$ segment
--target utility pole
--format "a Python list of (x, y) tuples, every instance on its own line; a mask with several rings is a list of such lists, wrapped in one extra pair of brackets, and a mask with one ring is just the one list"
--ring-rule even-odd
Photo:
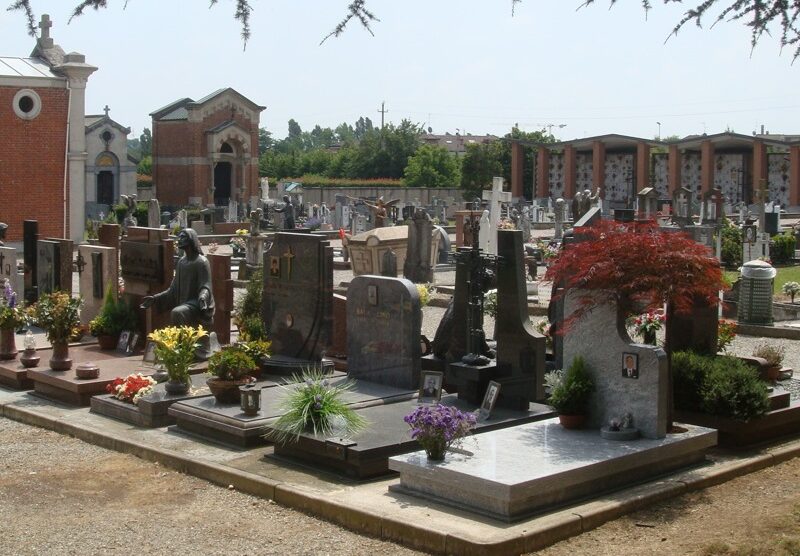
[(385, 108), (385, 101), (383, 101), (381, 105), (381, 109), (377, 111), (381, 114), (381, 130), (383, 131), (385, 123), (385, 113), (389, 112)]

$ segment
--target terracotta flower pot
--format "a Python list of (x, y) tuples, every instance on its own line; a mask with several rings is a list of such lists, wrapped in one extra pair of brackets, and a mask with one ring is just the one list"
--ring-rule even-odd
[(105, 334), (97, 336), (98, 345), (101, 350), (112, 350), (116, 348), (118, 341), (118, 335), (108, 335)]
[(780, 375), (782, 369), (782, 365), (772, 365), (767, 367), (766, 368), (766, 377), (768, 381), (773, 382), (777, 381)]
[(578, 429), (582, 428), (586, 420), (586, 415), (578, 414), (580, 415), (574, 415), (558, 414), (559, 421), (562, 426), (567, 429)]
[(0, 329), (0, 360), (11, 360), (16, 358), (18, 353), (15, 341), (15, 332), (13, 328), (9, 329)]
[(212, 394), (219, 403), (230, 404), (238, 404), (240, 401), (240, 394), (239, 387), (252, 383), (254, 379), (247, 377), (237, 380), (224, 380), (214, 377), (207, 380), (207, 384)]
[(67, 340), (60, 340), (52, 343), (53, 350), (50, 362), (50, 368), (55, 371), (68, 371), (72, 366), (72, 360), (69, 356), (69, 348)]

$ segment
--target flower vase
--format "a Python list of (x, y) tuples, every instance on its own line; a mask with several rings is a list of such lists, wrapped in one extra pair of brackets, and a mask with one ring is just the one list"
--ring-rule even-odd
[(657, 345), (656, 342), (656, 331), (647, 331), (643, 333), (643, 343), (650, 345)]
[(15, 332), (13, 328), (8, 329), (0, 329), (0, 360), (11, 360), (16, 358), (18, 353), (15, 342)]
[(444, 461), (445, 457), (446, 450), (446, 446), (444, 442), (438, 442), (425, 447), (426, 456), (429, 461)]
[(68, 371), (72, 366), (72, 360), (69, 356), (69, 348), (67, 340), (60, 340), (52, 342), (52, 347), (53, 349), (50, 361), (50, 368), (55, 371)]
[(169, 379), (165, 384), (165, 389), (168, 394), (175, 395), (184, 395), (189, 392), (190, 386), (187, 381)]

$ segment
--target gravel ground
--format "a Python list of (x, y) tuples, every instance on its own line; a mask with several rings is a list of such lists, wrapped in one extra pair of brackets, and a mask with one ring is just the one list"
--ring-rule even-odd
[(165, 554), (173, 555), (252, 554), (334, 554), (338, 555), (387, 554), (420, 554), (395, 544), (358, 535), (329, 523), (283, 507), (275, 503), (223, 488), (128, 455), (109, 451), (66, 436), (0, 418), (0, 555), (44, 554), (48, 555)]

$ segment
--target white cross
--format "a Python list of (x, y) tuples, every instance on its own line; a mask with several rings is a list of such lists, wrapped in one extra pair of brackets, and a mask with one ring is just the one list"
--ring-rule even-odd
[(497, 232), (499, 225), (502, 206), (503, 203), (508, 203), (512, 201), (512, 193), (503, 191), (504, 179), (501, 177), (493, 177), (492, 191), (483, 191), (483, 199), (489, 201), (490, 221), (489, 226), (490, 230), (489, 239), (488, 253), (493, 254), (497, 254)]

